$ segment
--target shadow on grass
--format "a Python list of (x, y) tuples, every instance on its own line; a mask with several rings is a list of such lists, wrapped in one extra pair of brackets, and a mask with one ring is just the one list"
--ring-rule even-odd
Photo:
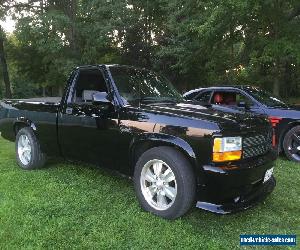
[[(58, 189), (63, 187), (77, 190), (74, 196), (66, 197), (65, 206), (76, 209), (76, 200), (82, 201), (86, 209), (100, 210), (104, 213), (110, 213), (107, 218), (114, 218), (120, 215), (128, 217), (122, 217), (126, 222), (131, 219), (143, 224), (149, 223), (149, 219), (152, 223), (167, 224), (177, 227), (178, 223), (184, 228), (191, 228), (195, 235), (202, 233), (214, 233), (214, 237), (218, 238), (221, 242), (222, 236), (232, 237), (233, 234), (237, 236), (242, 233), (274, 233), (293, 232), (297, 225), (296, 219), (297, 213), (294, 209), (299, 201), (293, 202), (297, 198), (292, 194), (284, 194), (291, 184), (285, 180), (284, 186), (280, 188), (276, 187), (274, 192), (263, 202), (247, 210), (232, 214), (226, 215), (220, 215), (211, 213), (194, 207), (183, 217), (175, 221), (165, 221), (141, 210), (136, 199), (132, 181), (119, 175), (116, 172), (93, 165), (88, 164), (71, 162), (60, 159), (50, 159), (44, 169), (40, 170), (41, 174), (46, 176), (48, 181), (54, 185), (61, 185)], [(283, 157), (278, 165), (280, 165), (281, 171), (291, 163)], [(60, 198), (66, 194), (61, 193)], [(93, 212), (96, 217), (98, 212)], [(281, 177), (281, 185), (284, 177)], [(55, 203), (55, 197), (52, 198)]]
[[(131, 200), (136, 199), (133, 187), (133, 181), (120, 175), (118, 172), (110, 170), (106, 168), (101, 168), (95, 165), (87, 164), (80, 162), (71, 162), (60, 159), (51, 159), (46, 166), (45, 171), (50, 171), (53, 178), (60, 179), (64, 179), (64, 176), (62, 176), (61, 171), (66, 171), (70, 176), (70, 170), (74, 178), (74, 174), (83, 179), (87, 179), (97, 181), (99, 177), (105, 180), (105, 187), (108, 196), (113, 195), (116, 199), (111, 201), (113, 206), (113, 202), (117, 203), (121, 200), (125, 200), (129, 198)], [(216, 214), (193, 207), (191, 209), (181, 220), (197, 228), (200, 226), (207, 225), (212, 229), (220, 225), (220, 220), (223, 226), (231, 225), (237, 223), (242, 219), (246, 221), (252, 218), (258, 214), (268, 214), (272, 212), (268, 204), (273, 199), (272, 195), (260, 204), (258, 204), (253, 207), (246, 210), (231, 214), (225, 215)], [(95, 188), (102, 194), (103, 192), (103, 186), (99, 185)], [(136, 201), (133, 206), (138, 206), (138, 202)], [(115, 211), (117, 214), (123, 211)], [(109, 199), (109, 197), (102, 197), (105, 199)]]

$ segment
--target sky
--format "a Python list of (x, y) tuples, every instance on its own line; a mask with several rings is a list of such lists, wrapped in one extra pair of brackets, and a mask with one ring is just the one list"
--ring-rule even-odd
[(12, 20), (11, 17), (7, 17), (5, 21), (0, 21), (0, 23), (3, 28), (6, 32), (11, 33), (14, 31), (15, 25), (15, 21)]
[[(8, 14), (6, 18), (7, 19), (3, 21), (1, 20), (0, 19), (0, 23), (3, 28), (6, 32), (11, 33), (14, 31), (15, 27), (15, 21), (12, 20), (10, 15)], [(19, 3), (25, 3), (29, 1), (27, 0), (17, 0), (14, 2)]]

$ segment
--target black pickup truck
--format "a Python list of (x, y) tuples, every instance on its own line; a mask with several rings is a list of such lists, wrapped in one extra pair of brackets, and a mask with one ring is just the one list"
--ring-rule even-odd
[(272, 174), (274, 162), (277, 156), (271, 145), (272, 137), (272, 128), (267, 119), (256, 115), (228, 113), (214, 110), (208, 107), (200, 106), (198, 102), (184, 101), (181, 96), (165, 78), (145, 69), (116, 65), (79, 66), (71, 73), (62, 98), (49, 98), (18, 100), (2, 100), (0, 107), (0, 130), (3, 138), (16, 142), (16, 158), (20, 167), (27, 170), (41, 168), (44, 164), (47, 156), (62, 156), (67, 159), (87, 162), (111, 169), (133, 178), (137, 197), (143, 209), (165, 218), (172, 219), (184, 215), (193, 204), (200, 208), (218, 213), (228, 213), (248, 208), (267, 196), (275, 188), (275, 180)]

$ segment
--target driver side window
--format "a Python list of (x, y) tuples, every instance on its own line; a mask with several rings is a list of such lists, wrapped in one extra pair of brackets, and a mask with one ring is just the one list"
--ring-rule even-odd
[(246, 96), (238, 92), (234, 91), (215, 91), (212, 99), (212, 103), (218, 105), (235, 106), (239, 106), (239, 103), (243, 102), (244, 103), (250, 106), (254, 105), (253, 104), (253, 102)]
[(237, 92), (236, 97), (237, 104), (241, 102), (243, 102), (249, 106), (253, 106), (254, 104), (251, 99), (250, 99), (246, 96), (240, 93), (238, 93)]
[(96, 93), (100, 92), (104, 92), (108, 93), (108, 92), (105, 80), (102, 73), (99, 69), (95, 68), (91, 68), (89, 69), (80, 69), (73, 89), (72, 93), (70, 93), (70, 102), (75, 103), (91, 103), (93, 99), (93, 95)]
[(196, 100), (203, 103), (209, 103), (212, 92), (213, 91), (206, 91), (201, 93), (197, 96), (196, 96), (195, 100)]

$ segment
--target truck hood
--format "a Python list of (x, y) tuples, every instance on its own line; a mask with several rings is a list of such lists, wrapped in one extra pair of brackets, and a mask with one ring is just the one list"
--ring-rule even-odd
[(217, 110), (212, 107), (208, 107), (202, 106), (197, 103), (189, 101), (177, 103), (159, 103), (141, 104), (141, 108), (147, 111), (151, 112), (155, 111), (157, 112), (166, 114), (183, 118), (203, 120), (216, 123), (220, 128), (222, 130), (239, 130), (248, 131), (249, 129), (253, 130), (257, 129), (262, 128), (266, 129), (269, 125), (268, 120), (263, 116), (240, 111), (232, 112), (228, 112), (220, 110)]

